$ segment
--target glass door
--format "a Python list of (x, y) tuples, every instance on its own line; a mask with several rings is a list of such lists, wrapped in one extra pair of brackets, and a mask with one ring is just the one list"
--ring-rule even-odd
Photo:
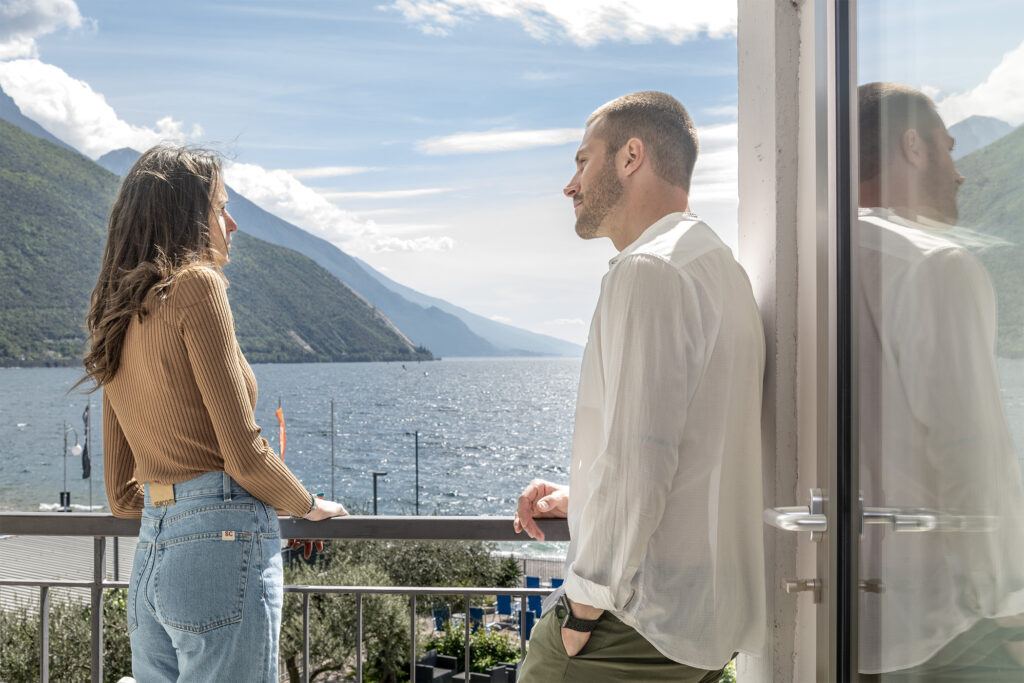
[(849, 326), (836, 331), (838, 369), (849, 373), (849, 396), (839, 395), (839, 424), (848, 419), (848, 444), (839, 443), (836, 465), (858, 489), (844, 492), (853, 514), (845, 558), (857, 563), (844, 592), (854, 595), (850, 654), (862, 681), (1023, 681), (1024, 677), (1024, 499), (1021, 483), (1021, 435), (1024, 430), (1024, 182), (1024, 103), (1024, 6), (1014, 0), (984, 2), (859, 0), (847, 26), (857, 61), (850, 60), (851, 100), (849, 179), (852, 201), (847, 237), (840, 217), (837, 245), (848, 239), (849, 289), (839, 262), (840, 319), (848, 306)]

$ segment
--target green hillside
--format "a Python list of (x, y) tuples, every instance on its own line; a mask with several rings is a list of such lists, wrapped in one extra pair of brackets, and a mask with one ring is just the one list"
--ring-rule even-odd
[(1001, 244), (981, 250), (979, 255), (991, 274), (999, 305), (999, 354), (1008, 357), (1024, 357), (1024, 127), (1019, 127), (1013, 132), (957, 161), (957, 169), (967, 178), (959, 193), (960, 225), (1002, 238), (1011, 244)]
[[(0, 119), (0, 365), (73, 365), (79, 362), (85, 339), (83, 325), (89, 296), (99, 270), (109, 208), (121, 180), (84, 157), (29, 134)], [(251, 362), (349, 361), (430, 359), (429, 351), (415, 348), (389, 321), (324, 269), (298, 253), (240, 234), (233, 241), (232, 263), (225, 271), (232, 283), (229, 292), (241, 347)]]

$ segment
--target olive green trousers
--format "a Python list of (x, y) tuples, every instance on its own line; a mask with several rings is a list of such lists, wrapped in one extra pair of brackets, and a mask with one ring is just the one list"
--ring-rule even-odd
[(671, 681), (677, 683), (715, 683), (723, 674), (723, 670), (709, 671), (687, 666), (666, 658), (635, 630), (607, 612), (603, 614), (595, 630), (581, 652), (572, 657), (567, 656), (561, 639), (560, 626), (553, 610), (541, 619), (533, 631), (526, 657), (518, 679), (518, 683), (555, 683), (561, 681), (591, 683)]

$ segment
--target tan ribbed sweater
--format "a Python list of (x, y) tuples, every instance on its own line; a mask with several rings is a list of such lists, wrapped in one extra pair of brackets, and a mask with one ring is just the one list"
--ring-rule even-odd
[(118, 372), (103, 388), (103, 424), (105, 485), (112, 513), (118, 517), (140, 517), (144, 498), (142, 482), (179, 483), (208, 472), (224, 471), (255, 497), (293, 515), (302, 516), (310, 510), (311, 496), (260, 435), (253, 413), (257, 398), (257, 382), (237, 343), (223, 276), (214, 268), (194, 267), (180, 274), (164, 298), (146, 301), (150, 312), (141, 322), (134, 318), (126, 333)]

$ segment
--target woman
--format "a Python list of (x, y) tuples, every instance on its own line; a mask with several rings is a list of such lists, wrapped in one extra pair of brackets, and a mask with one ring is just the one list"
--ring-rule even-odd
[(221, 267), (228, 262), (232, 234), (238, 227), (226, 209), (227, 196), (218, 159), (210, 153), (159, 145), (143, 154), (127, 175), (113, 206), (101, 271), (87, 319), (91, 345), (84, 361), (87, 380), (102, 388), (106, 492), (114, 516), (143, 518), (128, 593), (128, 620), (135, 677), (141, 681), (277, 681), (278, 642), (283, 591), (280, 536), (276, 508), (297, 517), (318, 520), (347, 514), (341, 504), (316, 498), (306, 491), (261, 436), (253, 414), (257, 393), (255, 377), (237, 345)]

